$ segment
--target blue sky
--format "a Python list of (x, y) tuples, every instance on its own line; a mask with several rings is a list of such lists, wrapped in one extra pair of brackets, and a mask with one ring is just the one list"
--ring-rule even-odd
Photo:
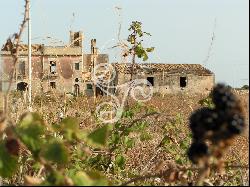
[[(152, 37), (145, 39), (145, 45), (157, 47), (155, 51), (150, 57), (149, 62), (156, 63), (195, 63), (202, 64), (207, 55), (213, 31), (215, 31), (215, 41), (206, 67), (216, 73), (216, 82), (224, 82), (234, 86), (241, 86), (248, 83), (249, 79), (249, 0), (135, 0), (32, 0), (32, 33), (33, 43), (42, 43), (47, 35), (67, 43), (69, 40), (69, 30), (83, 30), (85, 35), (85, 39), (84, 43), (86, 52), (89, 52), (91, 38), (96, 38), (98, 46), (105, 53), (110, 53), (110, 62), (119, 61), (119, 50), (109, 50), (117, 41), (118, 24), (122, 19), (122, 32), (121, 37), (125, 39), (128, 35), (127, 29), (133, 20), (142, 21), (144, 30), (151, 33)], [(17, 31), (20, 24), (24, 4), (22, 0), (0, 0), (0, 15), (2, 22), (0, 29), (0, 45), (3, 44), (8, 36)], [(115, 10), (115, 6), (122, 7), (121, 17)], [(22, 40), (26, 41), (25, 35)], [(214, 26), (216, 18), (216, 28)]]

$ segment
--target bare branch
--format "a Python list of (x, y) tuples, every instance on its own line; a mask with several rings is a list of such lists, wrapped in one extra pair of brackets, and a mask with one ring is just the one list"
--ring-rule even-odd
[(13, 64), (13, 70), (12, 70), (10, 79), (8, 87), (6, 92), (4, 96), (4, 110), (5, 114), (7, 114), (8, 106), (7, 100), (10, 90), (13, 80), (13, 78), (15, 74), (16, 65), (18, 61), (19, 48), (22, 34), (23, 34), (25, 28), (26, 22), (27, 24), (28, 18), (29, 6), (30, 0), (25, 0), (25, 8), (23, 20), (21, 24), (20, 29), (18, 33), (13, 34), (14, 40), (13, 44), (13, 48), (11, 50), (11, 54), (13, 58), (14, 63)]

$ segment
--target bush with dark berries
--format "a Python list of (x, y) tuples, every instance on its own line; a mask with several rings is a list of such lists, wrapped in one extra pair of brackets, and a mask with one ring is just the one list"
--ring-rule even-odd
[(231, 89), (223, 84), (216, 85), (211, 93), (212, 98), (215, 108), (213, 109), (205, 107), (201, 108), (196, 111), (191, 115), (189, 124), (193, 137), (193, 141), (191, 146), (188, 151), (188, 156), (191, 161), (195, 164), (200, 163), (200, 161), (208, 162), (208, 158), (213, 157), (219, 159), (221, 159), (225, 150), (231, 143), (233, 139), (244, 131), (245, 123), (240, 102), (236, 96), (232, 93)]
[(199, 162), (200, 158), (202, 158), (206, 159), (206, 158), (209, 154), (208, 146), (205, 143), (193, 142), (191, 146), (188, 151), (188, 155), (192, 162), (196, 164)]

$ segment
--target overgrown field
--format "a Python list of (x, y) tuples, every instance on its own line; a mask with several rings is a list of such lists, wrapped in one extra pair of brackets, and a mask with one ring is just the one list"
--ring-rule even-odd
[[(42, 119), (35, 116), (23, 116), (20, 122), (20, 117), (26, 110), (27, 106), (24, 102), (20, 93), (12, 93), (10, 101), (10, 116), (11, 122), (6, 123), (14, 127), (16, 134), (11, 140), (15, 141), (15, 136), (28, 136), (21, 142), (12, 142), (10, 151), (14, 151), (14, 155), (4, 161), (13, 163), (8, 165), (9, 173), (4, 169), (0, 169), (0, 175), (6, 174), (6, 178), (1, 179), (2, 184), (9, 184), (20, 185), (24, 184), (75, 185), (105, 185), (109, 184), (116, 185), (126, 184), (131, 185), (193, 185), (198, 173), (196, 167), (188, 160), (187, 151), (191, 143), (191, 133), (188, 126), (189, 118), (193, 111), (208, 104), (207, 95), (184, 94), (176, 95), (156, 95), (146, 103), (129, 102), (130, 108), (124, 111), (122, 119), (114, 125), (103, 125), (97, 118), (95, 114), (95, 106), (93, 98), (79, 97), (66, 97), (51, 93), (43, 96), (37, 96), (34, 100), (33, 111), (39, 113)], [(237, 138), (224, 157), (227, 165), (235, 166), (226, 168), (225, 172), (218, 174), (215, 169), (210, 171), (210, 176), (205, 180), (204, 185), (247, 185), (249, 181), (248, 175), (249, 169), (243, 166), (248, 166), (249, 150), (248, 116), (249, 110), (248, 92), (237, 92), (236, 94), (241, 100), (247, 123), (247, 128), (244, 134)], [(31, 118), (38, 124), (46, 128), (42, 130), (34, 129), (29, 136), (23, 132), (28, 129)], [(39, 143), (32, 132), (37, 133), (42, 142), (49, 141), (44, 144)], [(60, 113), (64, 113), (65, 120), (60, 120)], [(97, 105), (100, 101), (106, 98), (97, 98)], [(23, 129), (15, 126), (16, 124), (23, 125)], [(1, 124), (5, 121), (1, 118)], [(14, 159), (18, 155), (18, 160)]]

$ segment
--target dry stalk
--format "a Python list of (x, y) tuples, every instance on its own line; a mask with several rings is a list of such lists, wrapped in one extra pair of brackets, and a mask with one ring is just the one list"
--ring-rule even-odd
[(7, 116), (8, 112), (8, 98), (10, 90), (13, 80), (13, 78), (15, 74), (16, 65), (18, 61), (18, 56), (20, 43), (21, 37), (23, 33), (27, 20), (28, 22), (29, 6), (30, 0), (25, 0), (25, 10), (23, 20), (20, 27), (19, 32), (14, 34), (13, 37), (14, 37), (13, 48), (11, 50), (11, 54), (13, 58), (14, 63), (13, 65), (13, 69), (11, 73), (11, 77), (10, 78), (8, 87), (6, 93), (4, 95), (4, 112)]

